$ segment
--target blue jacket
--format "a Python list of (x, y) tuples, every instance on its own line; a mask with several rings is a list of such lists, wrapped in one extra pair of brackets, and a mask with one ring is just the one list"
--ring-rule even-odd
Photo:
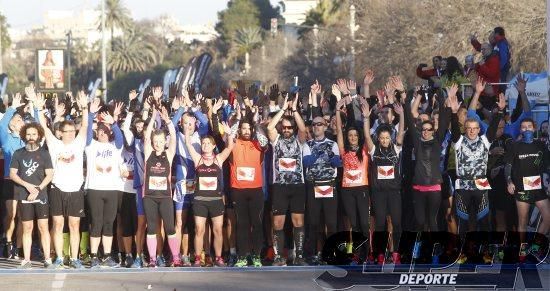
[(6, 112), (3, 117), (0, 121), (0, 144), (1, 144), (4, 157), (4, 177), (7, 178), (9, 177), (11, 159), (14, 152), (19, 149), (25, 146), (25, 144), (20, 137), (18, 133), (14, 133), (9, 131), (9, 123), (12, 118), (15, 114), (16, 110), (11, 107), (6, 110)]

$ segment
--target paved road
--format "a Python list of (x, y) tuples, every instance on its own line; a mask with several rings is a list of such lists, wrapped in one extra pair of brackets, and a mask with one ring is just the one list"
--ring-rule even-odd
[[(38, 263), (36, 268), (29, 270), (21, 270), (15, 269), (18, 263), (14, 261), (0, 260), (0, 290), (88, 290), (99, 291), (122, 290), (221, 290), (324, 290), (313, 280), (328, 270), (335, 276), (344, 276), (347, 271), (334, 267), (270, 267), (241, 269), (229, 268), (185, 268), (129, 269), (91, 270), (43, 270)], [(550, 290), (550, 265), (538, 270), (542, 278), (544, 290)], [(522, 290), (524, 285), (520, 274), (515, 289)], [(353, 290), (376, 290), (371, 288), (362, 286), (353, 288)], [(430, 290), (448, 290), (450, 287), (431, 287)], [(397, 290), (409, 290), (406, 286)]]

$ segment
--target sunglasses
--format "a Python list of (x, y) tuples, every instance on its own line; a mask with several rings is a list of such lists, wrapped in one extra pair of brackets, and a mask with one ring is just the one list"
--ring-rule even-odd
[(325, 126), (326, 126), (326, 124), (321, 122), (319, 122), (311, 124), (314, 126), (320, 126), (318, 127)]
[(425, 131), (432, 131), (435, 129), (431, 128), (422, 128), (423, 133)]
[(287, 130), (293, 129), (293, 126), (282, 126), (282, 129), (289, 129)]

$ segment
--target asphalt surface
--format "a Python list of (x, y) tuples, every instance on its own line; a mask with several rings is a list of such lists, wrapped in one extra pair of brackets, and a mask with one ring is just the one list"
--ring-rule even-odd
[[(125, 290), (226, 290), (324, 290), (333, 289), (324, 282), (316, 279), (328, 270), (331, 276), (340, 277), (347, 274), (346, 270), (336, 267), (327, 266), (321, 267), (273, 267), (251, 268), (180, 268), (128, 269), (124, 268), (92, 270), (47, 270), (42, 268), (42, 264), (37, 262), (33, 263), (34, 268), (29, 270), (18, 270), (19, 261), (0, 259), (0, 290), (92, 290), (96, 291)], [(550, 265), (544, 265), (538, 270), (543, 286), (543, 290), (550, 290)], [(518, 273), (514, 290), (524, 290), (522, 275)], [(428, 290), (450, 290), (451, 286), (429, 287)], [(354, 286), (351, 290), (377, 290), (366, 286)], [(396, 290), (410, 290), (410, 288), (401, 286)], [(483, 281), (484, 275), (479, 275), (479, 281)], [(485, 288), (480, 290), (494, 290), (494, 288)]]

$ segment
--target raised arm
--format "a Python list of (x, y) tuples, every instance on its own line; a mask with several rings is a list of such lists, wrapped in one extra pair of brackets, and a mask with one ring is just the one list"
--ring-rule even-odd
[(362, 91), (362, 96), (366, 97), (364, 98), (369, 98), (370, 96), (370, 84), (373, 82), (374, 78), (374, 74), (372, 70), (368, 69), (367, 68), (363, 82)]
[(449, 96), (448, 101), (448, 105), (451, 109), (452, 114), (451, 117), (451, 138), (454, 143), (458, 142), (459, 139), (461, 135), (460, 129), (460, 125), (458, 121), (458, 117), (457, 113), (460, 107), (460, 104), (455, 94), (454, 96)]
[(269, 139), (271, 143), (275, 142), (276, 138), (277, 138), (278, 134), (276, 127), (279, 122), (287, 109), (288, 109), (288, 93), (284, 100), (283, 107), (271, 120), (267, 126), (267, 134)]
[(144, 140), (143, 144), (144, 150), (145, 159), (143, 160), (147, 160), (150, 155), (152, 151), (151, 139), (151, 135), (153, 131), (155, 121), (157, 113), (156, 107), (153, 107), (153, 112), (149, 122), (145, 130), (144, 135)]
[(170, 136), (167, 150), (166, 150), (169, 161), (172, 161), (176, 153), (176, 149), (177, 141), (175, 126), (174, 125), (171, 121), (168, 111), (165, 107), (162, 107), (161, 112), (161, 117), (167, 126), (169, 131), (169, 136)]
[(343, 108), (345, 105), (345, 99), (340, 99), (336, 105), (336, 123), (337, 143), (340, 151), (344, 153), (344, 146), (343, 127), (341, 115), (343, 112)]
[(374, 150), (374, 144), (370, 134), (370, 116), (371, 112), (367, 101), (362, 99), (361, 104), (362, 108), (363, 124), (363, 129), (367, 148), (367, 152), (370, 152), (373, 148)]
[[(77, 100), (77, 104), (80, 109), (82, 112), (82, 118), (81, 129), (78, 134), (76, 138), (82, 139), (86, 139), (86, 130), (82, 130), (88, 128), (89, 118), (88, 120), (89, 110), (87, 100), (88, 99), (86, 95), (83, 91), (78, 92)], [(130, 118), (131, 120), (131, 115)]]
[(472, 110), (477, 110), (479, 99), (480, 96), (484, 89), (485, 89), (486, 83), (483, 79), (482, 77), (478, 77), (475, 86), (475, 93), (470, 102), (469, 109)]
[(51, 143), (55, 141), (54, 139), (57, 139), (50, 129), (47, 124), (47, 118), (45, 115), (47, 109), (44, 109), (44, 106), (45, 102), (43, 97), (42, 94), (39, 94), (36, 99), (34, 103), (35, 103), (35, 107), (39, 112), (39, 114), (37, 120), (44, 130), (46, 141), (46, 142), (50, 148), (51, 147)]
[(396, 138), (396, 144), (400, 146), (404, 143), (403, 142), (405, 131), (405, 119), (404, 114), (405, 116), (404, 110), (402, 106), (399, 102), (397, 102), (393, 104), (393, 108), (396, 113), (399, 114), (399, 119), (400, 117), (399, 123), (399, 127), (398, 132)]
[(227, 139), (226, 146), (223, 151), (217, 155), (218, 162), (221, 166), (225, 160), (229, 157), (233, 149), (235, 144), (234, 142), (235, 136), (230, 134), (229, 134), (231, 130), (229, 126), (226, 122), (223, 122), (222, 124), (224, 128), (224, 132), (226, 132)]
[(496, 139), (496, 134), (498, 127), (498, 125), (503, 116), (504, 109), (506, 105), (505, 97), (503, 93), (499, 93), (499, 100), (497, 104), (498, 106), (499, 111), (494, 115), (489, 126), (487, 130), (487, 138), (490, 143)]

